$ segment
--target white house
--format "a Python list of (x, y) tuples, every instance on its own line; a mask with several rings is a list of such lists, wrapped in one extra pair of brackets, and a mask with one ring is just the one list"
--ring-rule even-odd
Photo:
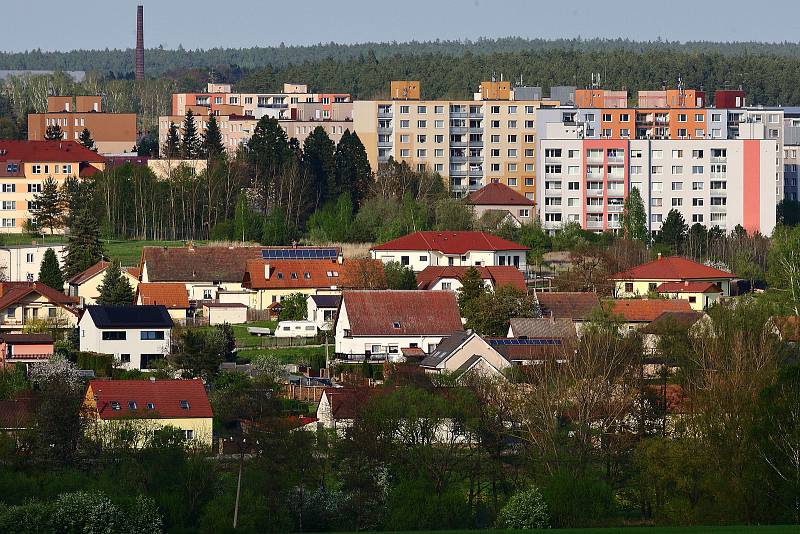
[[(425, 290), (443, 290), (458, 291), (462, 286), (461, 280), (465, 273), (470, 267), (462, 266), (429, 266), (416, 275), (418, 289)], [(493, 290), (502, 285), (510, 285), (522, 291), (528, 292), (523, 273), (518, 269), (512, 266), (492, 266), (490, 267), (475, 267), (485, 286)]]
[(162, 358), (169, 353), (173, 322), (166, 307), (162, 305), (122, 306), (105, 306), (96, 305), (87, 307), (78, 324), (79, 330), (79, 347), (81, 351), (93, 352), (114, 355), (115, 359), (126, 369), (150, 369), (155, 361)]
[(63, 266), (65, 244), (39, 244), (34, 242), (29, 245), (10, 245), (0, 246), (0, 269), (5, 269), (5, 281), (16, 282), (32, 282), (37, 280), (46, 249), (52, 248), (56, 254), (59, 264)]
[(502, 370), (512, 365), (502, 355), (477, 334), (470, 331), (456, 333), (442, 340), (434, 352), (423, 359), (420, 365), (427, 373), (451, 373), (461, 375), (472, 373), (478, 373), (483, 376), (503, 378)]
[(362, 291), (344, 291), (334, 327), (336, 358), (347, 361), (379, 360), (404, 361), (401, 350), (405, 348), (419, 348), (428, 353), (433, 352), (444, 337), (464, 330), (455, 294), (449, 291), (419, 291), (367, 290)]
[(307, 296), (307, 320), (313, 322), (319, 330), (331, 330), (335, 319), (336, 313), (341, 301), (341, 295), (329, 295), (320, 294)]
[(372, 258), (380, 260), (384, 263), (397, 262), (418, 273), (430, 266), (514, 266), (522, 271), (526, 270), (526, 254), (528, 247), (506, 240), (485, 232), (471, 231), (425, 231), (413, 233), (371, 248)]
[(513, 189), (499, 182), (491, 182), (482, 188), (469, 194), (464, 200), (465, 204), (472, 206), (477, 219), (481, 218), (485, 213), (493, 211), (506, 213), (514, 225), (518, 227), (522, 224), (530, 223), (534, 214), (534, 201), (527, 198)]

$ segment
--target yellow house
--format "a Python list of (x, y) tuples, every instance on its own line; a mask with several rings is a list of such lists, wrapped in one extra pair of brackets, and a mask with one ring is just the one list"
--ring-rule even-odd
[(172, 427), (180, 430), (189, 445), (211, 448), (213, 435), (212, 428), (213, 413), (202, 380), (151, 380), (91, 380), (87, 389), (84, 402), (84, 416), (97, 423), (90, 430), (99, 440), (108, 441), (119, 437), (119, 433), (135, 431), (136, 435), (132, 439), (139, 445), (143, 444), (151, 433), (159, 428)]
[[(111, 264), (106, 261), (100, 261), (87, 269), (71, 278), (67, 282), (67, 291), (70, 296), (77, 297), (85, 305), (91, 305), (96, 304), (105, 275), (106, 270)], [(135, 293), (139, 282), (139, 269), (136, 267), (125, 267), (121, 269), (122, 273), (128, 280)]]
[(610, 277), (615, 282), (614, 297), (619, 298), (629, 298), (644, 297), (652, 293), (659, 293), (672, 298), (684, 298), (690, 301), (693, 309), (703, 310), (724, 296), (730, 296), (730, 282), (735, 277), (732, 273), (702, 264), (686, 258), (676, 256), (664, 257), (660, 255), (656, 260), (640, 265)]
[(692, 309), (696, 311), (702, 311), (710, 307), (721, 299), (723, 295), (722, 291), (715, 283), (706, 281), (685, 281), (683, 282), (665, 282), (658, 286), (657, 290), (658, 294), (670, 299), (684, 299), (688, 301)]
[(21, 331), (28, 324), (38, 321), (47, 321), (53, 328), (72, 328), (76, 326), (78, 318), (77, 304), (79, 300), (39, 282), (5, 282), (0, 284), (0, 327), (5, 331)]

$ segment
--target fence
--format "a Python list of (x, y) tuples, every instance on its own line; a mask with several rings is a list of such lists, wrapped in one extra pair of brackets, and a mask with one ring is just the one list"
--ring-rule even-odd
[(261, 310), (253, 309), (248, 307), (247, 314), (247, 322), (260, 321), (268, 321), (272, 319), (270, 315), (270, 310)]
[(319, 402), (323, 393), (326, 388), (323, 386), (306, 386), (295, 384), (286, 384), (284, 387), (284, 397), (293, 400), (317, 403)]

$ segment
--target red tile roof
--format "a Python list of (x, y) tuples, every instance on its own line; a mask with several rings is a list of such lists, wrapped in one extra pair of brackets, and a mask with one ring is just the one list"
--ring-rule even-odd
[(611, 280), (683, 280), (730, 279), (734, 278), (733, 274), (722, 270), (707, 266), (689, 259), (677, 256), (672, 256), (658, 259), (632, 268), (612, 276)]
[(81, 285), (106, 269), (111, 263), (102, 260), (83, 271), (75, 275), (67, 281), (68, 284), (73, 285)]
[(625, 322), (651, 322), (664, 312), (670, 311), (675, 312), (691, 312), (692, 310), (688, 301), (681, 299), (617, 299), (607, 301), (612, 314), (622, 317)]
[(528, 247), (509, 241), (485, 232), (471, 231), (425, 231), (410, 234), (374, 247), (370, 250), (431, 251), (438, 251), (444, 254), (464, 254), (470, 251), (527, 251)]
[(62, 162), (66, 163), (77, 162), (105, 163), (105, 158), (73, 141), (36, 141), (14, 140), (0, 140), (0, 162), (10, 161), (37, 162)]
[[(212, 409), (204, 386), (201, 380), (92, 380), (88, 385), (95, 399), (97, 414), (100, 419), (112, 419), (136, 417), (152, 419), (203, 418), (213, 418)], [(181, 401), (188, 401), (188, 409), (181, 408)], [(119, 409), (114, 410), (111, 403), (119, 403)], [(135, 410), (128, 406), (130, 401), (135, 402)], [(152, 403), (153, 409), (148, 409), (148, 403)]]
[[(257, 259), (247, 260), (242, 283), (243, 287), (254, 289), (299, 289), (316, 288), (322, 289), (345, 286), (350, 262), (339, 263), (335, 260), (315, 259), (291, 260), (269, 260)], [(378, 267), (382, 267), (382, 263), (378, 260), (365, 260), (374, 262)], [(266, 278), (266, 269), (269, 265), (269, 278)]]
[(465, 204), (486, 206), (495, 205), (511, 205), (528, 206), (533, 207), (534, 201), (527, 198), (504, 184), (493, 182), (480, 189), (469, 194), (464, 200)]
[(4, 310), (23, 299), (25, 297), (32, 293), (37, 293), (46, 298), (51, 303), (63, 307), (73, 313), (77, 313), (71, 308), (79, 303), (79, 298), (69, 296), (40, 282), (25, 282), (26, 286), (16, 286), (9, 290), (3, 290), (0, 299), (0, 310)]
[(142, 305), (162, 305), (170, 309), (189, 309), (189, 303), (188, 292), (184, 283), (140, 283), (137, 287), (137, 295), (136, 302)]
[(683, 282), (676, 281), (672, 282), (664, 282), (657, 287), (657, 293), (720, 293), (721, 289), (713, 282), (701, 281), (687, 281)]
[[(489, 267), (476, 267), (482, 279), (491, 281), (496, 288), (502, 285), (510, 285), (526, 292), (527, 290), (523, 274), (518, 268), (511, 266), (493, 266)], [(418, 285), (418, 289), (428, 289), (437, 283), (437, 281), (447, 278), (452, 279), (460, 279), (469, 267), (465, 266), (429, 266), (416, 275)]]
[(374, 388), (360, 387), (356, 388), (350, 387), (348, 388), (326, 388), (323, 393), (327, 398), (330, 406), (332, 418), (337, 420), (348, 419), (354, 419), (357, 414), (369, 401), (377, 396), (386, 392), (388, 390)]
[(551, 316), (556, 319), (563, 318), (585, 321), (589, 319), (592, 311), (600, 305), (599, 299), (595, 293), (591, 292), (537, 292), (536, 297), (540, 307), (543, 316), (547, 318)]
[[(404, 336), (427, 335), (449, 335), (463, 330), (455, 293), (448, 291), (397, 291), (393, 290), (375, 291), (343, 291), (341, 309), (345, 309), (352, 336)], [(345, 314), (339, 313), (337, 321)]]

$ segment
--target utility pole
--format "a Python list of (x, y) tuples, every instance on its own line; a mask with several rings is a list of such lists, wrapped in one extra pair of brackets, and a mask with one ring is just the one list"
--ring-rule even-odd
[(244, 449), (244, 445), (246, 442), (246, 438), (242, 438), (240, 442), (240, 459), (236, 494), (234, 515), (233, 522), (233, 529), (237, 529), (238, 515), (240, 496), (241, 484), (243, 468)]

